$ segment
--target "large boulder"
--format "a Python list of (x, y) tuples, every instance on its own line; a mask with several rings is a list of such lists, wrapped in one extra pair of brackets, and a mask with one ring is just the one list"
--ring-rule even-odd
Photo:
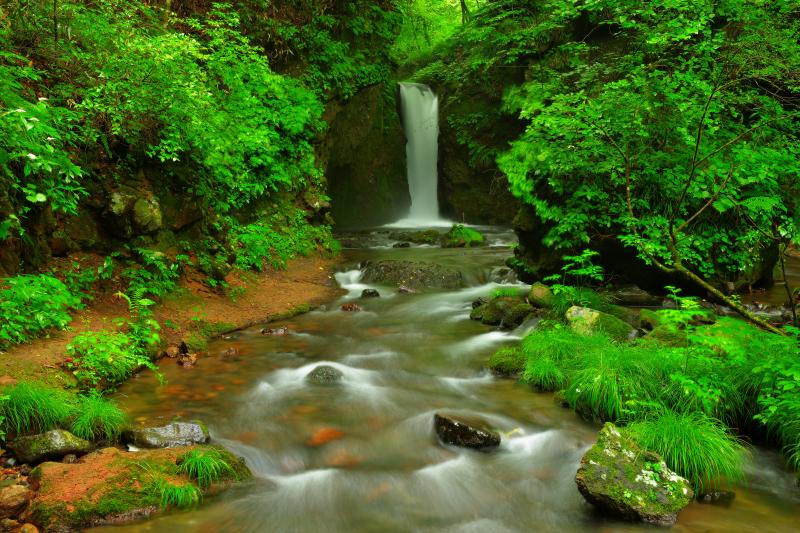
[(21, 463), (36, 464), (46, 460), (58, 460), (69, 454), (82, 455), (87, 453), (93, 448), (91, 443), (74, 435), (68, 431), (58, 429), (37, 435), (18, 437), (9, 446)]
[(486, 422), (477, 418), (448, 415), (437, 413), (434, 416), (434, 428), (440, 440), (445, 444), (479, 450), (485, 450), (499, 446), (501, 441), (499, 433), (490, 428)]
[(336, 368), (329, 365), (319, 365), (312, 370), (306, 377), (306, 380), (310, 383), (316, 385), (332, 385), (341, 381), (344, 375), (341, 371)]
[(209, 443), (210, 435), (206, 426), (199, 422), (174, 422), (160, 427), (149, 427), (124, 431), (122, 436), (123, 442), (141, 448), (170, 448)]
[(578, 489), (587, 501), (602, 511), (620, 518), (660, 525), (671, 525), (675, 523), (679, 512), (693, 500), (694, 493), (688, 481), (669, 469), (657, 454), (640, 449), (634, 441), (621, 433), (612, 423), (607, 423), (600, 432), (596, 443), (583, 457), (575, 479)]
[(433, 288), (438, 289), (457, 289), (463, 286), (463, 278), (460, 271), (433, 263), (413, 261), (389, 260), (383, 260), (368, 263), (363, 270), (362, 282), (373, 283), (392, 284), (398, 286), (403, 286), (413, 289)]
[(565, 316), (571, 327), (575, 331), (580, 334), (589, 335), (596, 333), (602, 333), (616, 340), (624, 341), (633, 338), (637, 331), (627, 323), (612, 315), (588, 308), (577, 306), (572, 306), (567, 311)]
[(518, 297), (498, 297), (492, 299), (485, 303), (476, 305), (470, 313), (470, 318), (474, 320), (478, 320), (485, 324), (490, 325), (499, 326), (506, 329), (513, 329), (521, 325), (529, 315), (535, 312), (535, 309), (522, 298)]
[[(248, 479), (252, 475), (243, 461), (223, 448), (202, 446), (147, 450), (132, 453), (113, 448), (106, 448), (84, 456), (81, 461), (72, 464), (44, 462), (31, 472), (29, 481), (37, 493), (24, 517), (37, 524), (45, 531), (82, 531), (91, 527), (122, 524), (148, 518), (162, 509), (161, 493), (153, 487), (163, 483), (176, 487), (188, 487), (193, 484), (201, 495), (217, 494), (237, 482)], [(197, 485), (196, 480), (179, 471), (176, 466), (185, 454), (196, 449), (204, 453), (212, 449), (230, 468), (223, 469), (219, 478), (208, 487)]]

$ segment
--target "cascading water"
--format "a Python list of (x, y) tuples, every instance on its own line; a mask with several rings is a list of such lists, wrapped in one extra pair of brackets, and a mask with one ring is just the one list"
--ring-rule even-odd
[(405, 134), (407, 141), (407, 175), (411, 200), (409, 217), (394, 224), (396, 226), (422, 226), (445, 225), (446, 223), (440, 219), (437, 190), (438, 184), (437, 165), (438, 161), (438, 98), (429, 86), (415, 83), (400, 83), (401, 111)]

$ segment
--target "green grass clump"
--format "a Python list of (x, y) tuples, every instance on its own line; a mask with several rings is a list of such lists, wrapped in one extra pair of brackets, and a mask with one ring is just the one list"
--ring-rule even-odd
[(115, 403), (102, 397), (97, 392), (87, 396), (81, 397), (77, 415), (71, 425), (71, 432), (77, 436), (92, 441), (103, 439), (112, 442), (119, 436), (125, 426), (127, 418)]
[(213, 484), (222, 480), (232, 478), (236, 476), (235, 471), (219, 450), (211, 448), (203, 450), (196, 449), (186, 453), (179, 458), (177, 462), (178, 466), (178, 472), (185, 474), (197, 481), (200, 487), (206, 488)]
[(171, 507), (184, 508), (197, 506), (202, 500), (202, 493), (200, 489), (192, 483), (188, 483), (181, 485), (174, 484), (159, 475), (152, 481), (151, 490), (157, 494), (162, 508), (167, 508)]
[(604, 312), (611, 313), (615, 311), (614, 306), (610, 304), (607, 298), (588, 288), (567, 286), (562, 286), (561, 290), (555, 291), (552, 305), (550, 312), (552, 318), (563, 319), (566, 312), (570, 307), (575, 306), (585, 307)]
[(523, 339), (520, 349), (527, 360), (545, 357), (549, 358), (563, 370), (567, 370), (580, 363), (580, 359), (603, 353), (614, 348), (614, 342), (602, 335), (581, 335), (568, 328), (557, 325), (544, 329), (536, 329)]
[(5, 389), (2, 394), (7, 398), (0, 405), (0, 417), (4, 418), (4, 432), (20, 435), (31, 433), (41, 433), (52, 429), (66, 422), (76, 411), (71, 397), (65, 391), (44, 385), (33, 383), (20, 382)]
[(744, 478), (743, 468), (747, 453), (742, 443), (732, 435), (717, 421), (699, 412), (683, 413), (668, 411), (657, 417), (631, 424), (629, 430), (636, 441), (645, 449), (658, 453), (669, 467), (687, 479), (700, 493), (716, 489), (724, 479), (735, 481)]
[(541, 391), (556, 391), (560, 389), (564, 386), (566, 379), (563, 373), (550, 357), (542, 357), (540, 358), (530, 359), (526, 362), (521, 381)]
[(521, 297), (525, 295), (527, 291), (518, 287), (498, 287), (492, 291), (490, 295), (491, 299), (504, 298), (514, 298)]

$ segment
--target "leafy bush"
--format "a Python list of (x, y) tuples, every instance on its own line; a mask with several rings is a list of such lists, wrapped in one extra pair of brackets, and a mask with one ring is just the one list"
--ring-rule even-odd
[(669, 467), (690, 481), (700, 493), (717, 488), (721, 479), (736, 481), (744, 478), (743, 468), (746, 450), (740, 441), (734, 437), (717, 421), (697, 412), (683, 414), (667, 411), (658, 417), (637, 422), (629, 426), (630, 432), (643, 448), (660, 454)]
[(177, 462), (178, 466), (178, 472), (183, 473), (196, 480), (198, 484), (201, 488), (206, 488), (215, 483), (225, 479), (233, 478), (237, 475), (232, 467), (218, 450), (211, 448), (207, 449), (196, 449), (186, 453), (179, 457)]
[(4, 432), (18, 435), (44, 432), (65, 424), (75, 412), (75, 407), (69, 394), (62, 390), (35, 383), (20, 382), (4, 389), (2, 395), (6, 397), (5, 401), (0, 402), (0, 417), (4, 418)]
[(127, 417), (115, 403), (102, 397), (99, 393), (95, 392), (80, 398), (77, 408), (77, 413), (70, 427), (70, 431), (77, 436), (92, 441), (103, 439), (110, 442), (115, 441), (122, 431), (127, 421)]
[(67, 348), (70, 358), (67, 362), (67, 366), (78, 380), (81, 388), (106, 387), (115, 385), (124, 381), (141, 368), (149, 368), (157, 372), (157, 368), (143, 348), (130, 336), (124, 333), (104, 331), (97, 332), (85, 332), (76, 336)]
[(25, 342), (49, 328), (65, 329), (71, 321), (70, 310), (81, 307), (81, 298), (70, 291), (64, 283), (54, 277), (45, 275), (20, 275), (0, 281), (0, 286), (4, 286), (0, 291), (0, 346)]

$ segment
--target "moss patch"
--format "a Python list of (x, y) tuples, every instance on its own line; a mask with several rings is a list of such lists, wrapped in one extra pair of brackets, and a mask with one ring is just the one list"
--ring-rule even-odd
[(497, 375), (507, 377), (513, 376), (521, 373), (525, 365), (525, 357), (517, 347), (505, 347), (495, 352), (491, 357), (488, 364), (490, 370)]

